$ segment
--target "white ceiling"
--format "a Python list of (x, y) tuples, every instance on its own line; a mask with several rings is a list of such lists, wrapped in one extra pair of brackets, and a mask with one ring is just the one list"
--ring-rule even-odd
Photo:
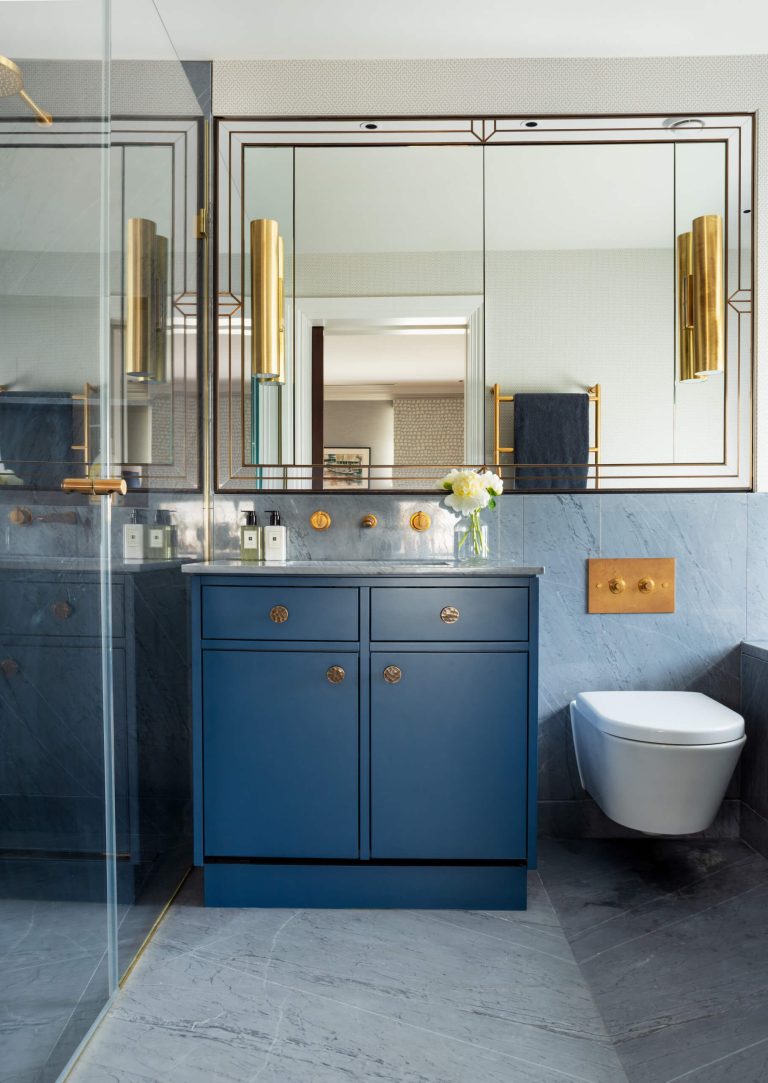
[(457, 385), (464, 379), (466, 364), (466, 336), (462, 334), (387, 334), (335, 335), (326, 333), (324, 340), (324, 383), (332, 385), (395, 384), (422, 383), (454, 381)]
[[(389, 0), (385, 6), (373, 0), (157, 0), (113, 0), (113, 55), (117, 58), (171, 59), (174, 54), (184, 59), (341, 58), (577, 57), (738, 54), (768, 54), (768, 7), (763, 0), (739, 0), (725, 7), (720, 0), (646, 0), (641, 5), (611, 0), (550, 0), (545, 4), (532, 4), (527, 0)], [(99, 0), (0, 0), (0, 52), (17, 57), (81, 58), (96, 55)]]

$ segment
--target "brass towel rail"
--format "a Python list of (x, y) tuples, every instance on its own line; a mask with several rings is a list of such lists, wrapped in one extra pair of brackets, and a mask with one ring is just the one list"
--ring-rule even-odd
[[(501, 474), (502, 469), (501, 458), (502, 454), (514, 454), (514, 446), (505, 447), (501, 445), (500, 422), (501, 404), (515, 401), (515, 395), (503, 395), (499, 383), (492, 385), (494, 429), (494, 468)], [(595, 488), (599, 488), (600, 484), (599, 472), (601, 447), (601, 387), (599, 383), (586, 388), (590, 403), (594, 403), (594, 431), (595, 441), (594, 445), (588, 448), (588, 453), (594, 456), (595, 480)], [(543, 465), (559, 465), (557, 464), (539, 464)]]

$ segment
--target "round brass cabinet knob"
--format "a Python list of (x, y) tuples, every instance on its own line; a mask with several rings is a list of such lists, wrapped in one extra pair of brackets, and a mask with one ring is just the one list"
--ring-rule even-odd
[(53, 614), (56, 619), (61, 621), (69, 619), (73, 613), (73, 607), (67, 601), (58, 601), (51, 606)]
[(397, 683), (401, 680), (402, 674), (401, 669), (393, 664), (385, 668), (383, 672), (384, 680), (388, 683), (393, 684)]
[(421, 511), (417, 511), (410, 517), (410, 524), (413, 529), (418, 532), (423, 532), (429, 530), (431, 523), (431, 518), (428, 513)]
[(460, 614), (459, 609), (453, 606), (445, 606), (440, 613), (440, 618), (443, 623), (448, 624), (454, 624), (459, 620)]
[(650, 577), (644, 577), (639, 580), (638, 585), (639, 591), (646, 594), (654, 591), (656, 585), (654, 580)]
[(609, 580), (609, 590), (614, 594), (621, 594), (626, 588), (626, 583), (624, 579), (616, 577)]
[(320, 531), (328, 530), (331, 525), (332, 521), (330, 514), (322, 510), (316, 510), (310, 517), (310, 523), (313, 529)]
[(20, 670), (19, 664), (13, 659), (7, 658), (0, 661), (0, 672), (6, 677), (12, 677), (17, 675)]
[(287, 607), (280, 605), (278, 605), (271, 608), (269, 615), (271, 621), (277, 624), (285, 623), (289, 617), (289, 613)]
[(345, 675), (345, 671), (343, 667), (336, 665), (329, 667), (326, 674), (328, 681), (332, 684), (338, 684), (344, 681)]

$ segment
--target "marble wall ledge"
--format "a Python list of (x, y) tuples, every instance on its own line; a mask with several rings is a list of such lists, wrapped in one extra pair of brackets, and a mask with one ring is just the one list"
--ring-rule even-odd
[(394, 560), (386, 561), (366, 560), (356, 561), (312, 560), (278, 561), (261, 563), (237, 560), (190, 563), (183, 565), (182, 570), (185, 574), (206, 575), (304, 575), (371, 577), (402, 576), (449, 576), (526, 577), (543, 575), (545, 570), (542, 566), (522, 566), (510, 562), (458, 563), (447, 559), (443, 561)]
[(742, 641), (741, 646), (742, 653), (755, 657), (764, 661), (768, 661), (768, 640), (757, 640), (753, 641)]

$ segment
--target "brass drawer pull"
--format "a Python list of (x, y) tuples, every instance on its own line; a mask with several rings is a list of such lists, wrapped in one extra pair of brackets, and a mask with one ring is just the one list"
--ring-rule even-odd
[(289, 615), (288, 609), (282, 605), (273, 606), (269, 613), (269, 617), (274, 623), (279, 624), (285, 623), (288, 619)]
[(448, 624), (454, 624), (459, 620), (460, 614), (459, 609), (453, 606), (445, 606), (440, 613), (440, 618), (443, 623)]
[(344, 681), (345, 675), (345, 671), (342, 666), (334, 665), (329, 668), (326, 674), (328, 681), (332, 684), (338, 684)]
[(383, 672), (384, 680), (388, 683), (393, 684), (397, 683), (401, 680), (402, 674), (401, 669), (393, 664), (385, 668)]
[(20, 668), (18, 663), (13, 659), (7, 658), (0, 661), (0, 672), (6, 677), (12, 677), (18, 675)]
[(53, 604), (51, 608), (54, 616), (56, 619), (61, 621), (69, 619), (72, 615), (74, 611), (72, 605), (65, 601), (58, 601)]

